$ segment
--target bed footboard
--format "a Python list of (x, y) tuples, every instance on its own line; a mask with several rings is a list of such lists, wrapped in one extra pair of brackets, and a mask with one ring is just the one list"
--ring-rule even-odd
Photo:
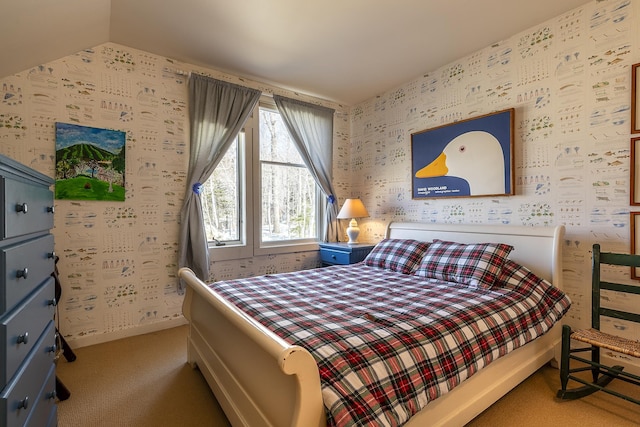
[(188, 268), (181, 268), (178, 274), (187, 285), (182, 312), (189, 321), (188, 362), (201, 371), (233, 426), (326, 426), (326, 421), (317, 365), (310, 353), (302, 347), (290, 345), (217, 295)]

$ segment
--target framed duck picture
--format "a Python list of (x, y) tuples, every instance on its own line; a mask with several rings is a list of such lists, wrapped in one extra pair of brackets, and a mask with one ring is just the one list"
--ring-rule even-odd
[(455, 197), (507, 196), (514, 194), (514, 170), (513, 151), (514, 129), (514, 108), (493, 113), (411, 134), (412, 172), (412, 199)]

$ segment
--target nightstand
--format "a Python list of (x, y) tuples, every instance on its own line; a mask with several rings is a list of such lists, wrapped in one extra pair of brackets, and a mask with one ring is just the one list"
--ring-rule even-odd
[(345, 265), (352, 264), (363, 261), (376, 244), (364, 243), (351, 244), (343, 243), (319, 243), (322, 266), (339, 265)]

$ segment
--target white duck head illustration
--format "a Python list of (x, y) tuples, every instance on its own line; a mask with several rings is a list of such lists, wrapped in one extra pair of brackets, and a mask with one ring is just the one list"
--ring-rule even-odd
[(416, 172), (415, 178), (426, 178), (446, 176), (452, 176), (464, 179), (468, 182), (470, 189), (470, 195), (493, 195), (505, 193), (505, 166), (502, 148), (499, 141), (490, 133), (482, 131), (470, 131), (454, 138), (447, 144), (440, 155), (429, 164)]

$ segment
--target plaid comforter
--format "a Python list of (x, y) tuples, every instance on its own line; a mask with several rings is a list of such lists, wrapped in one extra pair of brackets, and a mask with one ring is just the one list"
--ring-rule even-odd
[(212, 288), (288, 342), (302, 346), (309, 350), (318, 363), (328, 424), (339, 426), (400, 426), (429, 402), (445, 394), (489, 363), (545, 333), (569, 309), (570, 302), (563, 293), (546, 282), (528, 277), (519, 285), (493, 289), (470, 289), (463, 285), (422, 278), (361, 264), (333, 267), (213, 283)]

